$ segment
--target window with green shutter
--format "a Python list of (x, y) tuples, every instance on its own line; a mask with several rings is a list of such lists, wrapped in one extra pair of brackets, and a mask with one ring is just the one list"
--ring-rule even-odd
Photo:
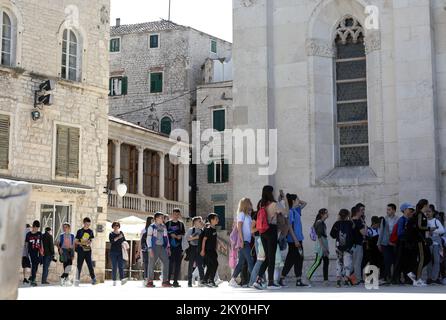
[(56, 149), (56, 176), (60, 177), (71, 178), (75, 179), (79, 178), (79, 161), (80, 139), (80, 132), (79, 128), (65, 126), (57, 126)]
[(211, 40), (211, 52), (216, 54), (217, 52), (217, 41), (215, 40)]
[(208, 164), (208, 183), (215, 183), (214, 178), (214, 162), (212, 162)]
[(208, 183), (216, 184), (221, 183), (225, 183), (229, 181), (229, 165), (225, 163), (224, 159), (220, 160), (216, 160), (208, 164)]
[(9, 163), (9, 152), (10, 122), (10, 118), (9, 116), (0, 114), (0, 169), (8, 169)]
[(170, 134), (172, 130), (172, 122), (170, 118), (169, 117), (165, 117), (161, 119), (160, 132), (165, 134), (170, 135)]
[(218, 110), (214, 110), (213, 113), (213, 129), (219, 131), (224, 131), (225, 129), (225, 111), (224, 109), (220, 109)]
[(113, 38), (111, 39), (110, 40), (110, 52), (120, 52), (120, 38)]
[(155, 73), (150, 73), (150, 93), (162, 93), (163, 91), (163, 73), (161, 72), (157, 72)]
[(109, 83), (109, 95), (112, 96), (116, 96), (125, 95), (127, 94), (128, 86), (128, 78), (126, 77), (111, 77)]
[(218, 225), (221, 226), (221, 229), (224, 230), (226, 229), (225, 216), (225, 206), (223, 205), (217, 205), (219, 206), (214, 206), (214, 213), (216, 213), (219, 217), (219, 221)]
[(150, 47), (151, 48), (158, 48), (159, 46), (159, 35), (157, 34), (153, 35), (150, 35), (149, 39)]

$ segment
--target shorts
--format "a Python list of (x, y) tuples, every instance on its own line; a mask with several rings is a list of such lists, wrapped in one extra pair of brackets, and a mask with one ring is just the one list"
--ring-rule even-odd
[(30, 268), (31, 268), (31, 264), (30, 260), (28, 256), (24, 256), (23, 258), (22, 256), (22, 267), (23, 269)]

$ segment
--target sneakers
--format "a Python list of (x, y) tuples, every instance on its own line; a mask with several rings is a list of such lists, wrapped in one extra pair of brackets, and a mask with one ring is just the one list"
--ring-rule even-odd
[(416, 280), (413, 284), (413, 286), (418, 287), (424, 287), (428, 285), (421, 279), (418, 280)]
[(25, 278), (23, 280), (23, 284), (29, 284), (29, 280)]
[(128, 279), (129, 278), (125, 278), (121, 280), (121, 286), (125, 285), (127, 283)]
[(113, 281), (113, 286), (116, 286), (117, 285), (117, 281)]
[(270, 283), (269, 285), (268, 283), (267, 289), (270, 290), (276, 290), (281, 289), (281, 286), (275, 283)]
[(203, 287), (207, 285), (203, 282), (205, 281), (198, 281), (198, 287)]
[(341, 288), (342, 286), (342, 281), (341, 280), (337, 280), (336, 288), (337, 286), (337, 288)]
[(441, 280), (439, 279), (438, 279), (433, 282), (433, 283), (438, 285), (442, 285), (443, 284)]
[(97, 283), (96, 277), (95, 279), (94, 277), (91, 281), (92, 286), (93, 285), (96, 285)]
[(155, 288), (155, 286), (153, 282), (154, 281), (147, 281), (146, 285), (144, 285), (148, 288)]
[(298, 279), (296, 282), (296, 287), (307, 287), (309, 286), (305, 284), (301, 281), (303, 280)]
[(330, 286), (330, 282), (328, 280), (324, 280), (323, 285), (325, 287), (329, 287)]
[(65, 286), (65, 284), (66, 278), (60, 278), (60, 286)]
[(415, 274), (412, 272), (411, 272), (407, 274), (407, 277), (414, 283), (417, 281), (416, 278)]
[(213, 288), (217, 288), (219, 286), (213, 281), (207, 283), (207, 287)]
[(74, 285), (75, 287), (79, 287), (80, 283), (80, 281), (79, 280), (75, 280)]
[(165, 288), (171, 288), (174, 286), (168, 281), (164, 282), (162, 282), (162, 287)]
[(435, 282), (431, 279), (427, 279), (426, 283), (427, 285), (431, 285)]
[(230, 286), (234, 288), (238, 288), (240, 287), (236, 280), (237, 279), (232, 278), (229, 282), (229, 286)]
[(278, 283), (279, 286), (284, 288), (288, 288), (287, 284), (285, 283), (285, 279), (283, 278), (281, 278)]
[(37, 287), (37, 285), (36, 281), (31, 281), (30, 284), (31, 287)]
[(176, 281), (172, 283), (174, 284), (172, 286), (175, 288), (179, 288), (182, 286)]
[(193, 286), (191, 282), (189, 282), (188, 285), (189, 288), (192, 288)]
[(51, 284), (47, 281), (40, 283), (43, 285), (49, 285)]

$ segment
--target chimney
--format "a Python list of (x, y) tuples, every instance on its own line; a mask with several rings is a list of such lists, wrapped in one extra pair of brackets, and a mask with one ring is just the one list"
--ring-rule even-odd
[(120, 18), (116, 18), (116, 27), (119, 27), (121, 23), (121, 19)]

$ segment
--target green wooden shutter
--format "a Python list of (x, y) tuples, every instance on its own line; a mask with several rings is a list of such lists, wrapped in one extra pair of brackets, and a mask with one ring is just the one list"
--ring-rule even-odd
[(60, 176), (65, 177), (68, 175), (68, 144), (69, 144), (68, 140), (69, 132), (68, 127), (61, 126), (57, 126), (56, 159), (56, 176)]
[(220, 131), (224, 131), (225, 129), (225, 110), (217, 110), (213, 111), (213, 126), (214, 130)]
[(79, 150), (80, 136), (80, 132), (79, 128), (69, 128), (69, 135), (68, 164), (68, 177), (77, 179), (79, 176)]
[(112, 96), (113, 86), (113, 78), (110, 78), (109, 81), (109, 95)]
[(10, 126), (10, 121), (9, 116), (5, 115), (0, 115), (0, 169), (8, 169), (9, 161), (9, 142), (10, 132), (9, 134)]
[(158, 48), (159, 44), (158, 46), (158, 35), (151, 35), (150, 38), (150, 48)]
[(172, 125), (170, 118), (166, 117), (164, 117), (161, 121), (161, 128), (160, 132), (165, 134), (170, 135), (172, 128), (171, 129)]
[(213, 53), (217, 53), (217, 42), (215, 40), (211, 40), (211, 52)]
[(208, 183), (214, 183), (214, 162), (212, 162), (208, 164)]
[(229, 165), (225, 163), (224, 159), (222, 162), (223, 170), (222, 169), (223, 173), (222, 182), (224, 183), (229, 181)]
[(153, 93), (161, 93), (163, 90), (163, 74), (161, 73), (151, 73), (150, 76), (150, 88), (151, 88), (150, 92)]
[(128, 89), (128, 77), (122, 77), (122, 81), (121, 94), (123, 95), (127, 95)]

